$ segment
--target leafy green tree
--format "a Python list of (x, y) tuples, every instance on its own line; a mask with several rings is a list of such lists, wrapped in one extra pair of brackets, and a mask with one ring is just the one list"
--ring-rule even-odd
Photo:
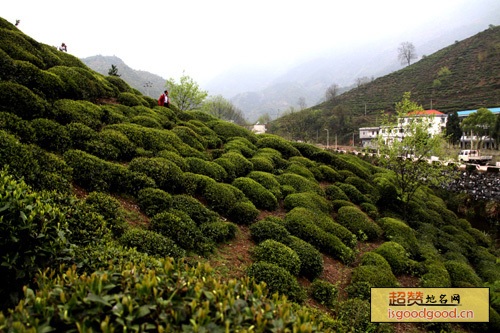
[(257, 120), (257, 122), (261, 123), (262, 124), (266, 124), (271, 121), (271, 117), (268, 113), (264, 113), (264, 114), (260, 116)]
[(454, 112), (448, 116), (448, 120), (446, 126), (446, 134), (448, 141), (452, 143), (454, 145), (460, 142), (460, 141), (462, 134), (462, 130), (460, 126), (460, 121), (457, 113), (456, 111)]
[(471, 147), (474, 147), (474, 142), (476, 142), (476, 149), (480, 149), (482, 141), (484, 140), (484, 137), (488, 135), (490, 130), (494, 128), (495, 120), (495, 115), (489, 110), (485, 108), (481, 108), (476, 112), (470, 114), (467, 118), (462, 121), (461, 127), (464, 132), (470, 133), (471, 139)]
[(497, 115), (496, 117), (495, 124), (493, 130), (491, 134), (492, 138), (494, 138), (497, 146), (497, 150), (500, 143), (500, 116)]
[(202, 104), (205, 99), (208, 95), (208, 92), (201, 90), (199, 86), (191, 77), (187, 75), (183, 71), (183, 74), (180, 79), (180, 81), (178, 84), (172, 77), (166, 82), (165, 86), (169, 92), (169, 96), (172, 102), (174, 102), (180, 110), (187, 111), (199, 108)]
[(233, 122), (239, 125), (244, 125), (247, 123), (243, 115), (242, 111), (233, 105), (233, 103), (227, 100), (221, 95), (212, 96), (207, 100), (203, 103), (201, 110), (214, 116), (222, 120)]
[[(443, 139), (443, 134), (437, 134), (431, 135), (432, 121), (432, 116), (416, 116), (403, 124), (399, 120), (394, 124), (389, 124), (384, 127), (385, 133), (403, 133), (401, 137), (388, 137), (381, 134), (376, 141), (380, 157), (379, 162), (382, 166), (394, 171), (396, 176), (396, 186), (398, 190), (398, 195), (403, 204), (403, 213), (405, 219), (406, 217), (408, 206), (414, 195), (419, 188), (424, 185), (436, 185), (441, 184), (446, 181), (447, 177), (443, 175), (443, 171), (449, 167), (442, 164), (429, 164), (430, 157), (434, 155), (440, 156)], [(410, 111), (423, 110), (421, 106), (410, 100), (410, 93), (405, 93), (402, 101), (396, 104), (396, 108), (400, 119)]]
[(110, 70), (109, 68), (108, 75), (110, 76), (114, 76), (118, 77), (122, 76), (118, 74), (118, 67), (112, 64)]

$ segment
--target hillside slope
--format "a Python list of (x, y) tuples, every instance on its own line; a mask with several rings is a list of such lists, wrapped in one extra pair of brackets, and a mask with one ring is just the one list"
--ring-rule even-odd
[[(293, 130), (293, 138), (315, 137), (318, 129), (323, 142), (325, 141), (324, 127), (329, 125), (330, 132), (337, 133), (346, 142), (359, 127), (374, 125), (381, 111), (392, 112), (395, 105), (408, 90), (412, 93), (412, 99), (427, 109), (433, 108), (445, 113), (449, 112), (487, 107), (496, 107), (500, 105), (500, 98), (498, 94), (500, 87), (500, 27), (492, 27), (484, 31), (432, 54), (405, 68), (384, 76), (337, 96), (334, 100), (323, 103), (304, 111), (276, 121), (271, 124), (272, 133), (292, 132), (285, 127), (296, 129), (315, 109), (318, 119), (309, 120), (309, 128), (297, 131)], [(341, 113), (348, 115), (350, 122), (337, 123)]]
[[(493, 240), (448, 209), (447, 203), (432, 190), (422, 186), (410, 203), (408, 218), (404, 220), (393, 173), (353, 155), (336, 154), (308, 144), (291, 142), (273, 135), (259, 135), (199, 111), (182, 112), (175, 107), (165, 108), (116, 77), (107, 77), (89, 69), (78, 59), (34, 40), (0, 18), (0, 300), (0, 331), (67, 331), (304, 332), (349, 332), (452, 329), (450, 324), (399, 325), (370, 323), (370, 287), (480, 287), (500, 281), (500, 269)], [(489, 323), (474, 323), (452, 328), (473, 331), (498, 331), (500, 326), (498, 291), (493, 288)]]

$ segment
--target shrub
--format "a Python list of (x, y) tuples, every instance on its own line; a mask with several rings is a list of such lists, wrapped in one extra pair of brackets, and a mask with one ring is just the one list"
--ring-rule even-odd
[(300, 303), (304, 301), (306, 297), (306, 292), (298, 283), (293, 275), (285, 269), (277, 265), (265, 262), (258, 262), (251, 265), (247, 270), (247, 275), (258, 283), (261, 282), (265, 282), (271, 294), (272, 293), (277, 293), (285, 295), (291, 300)]
[(31, 283), (38, 270), (42, 270), (49, 265), (54, 263), (58, 256), (62, 255), (62, 251), (67, 245), (65, 235), (69, 233), (65, 216), (68, 212), (60, 209), (46, 193), (39, 193), (34, 191), (22, 181), (18, 181), (4, 170), (0, 170), (0, 205), (2, 209), (0, 220), (0, 232), (2, 236), (0, 242), (1, 263), (0, 268), (0, 296), (3, 301), (1, 307), (12, 305), (11, 301), (16, 301), (23, 285)]
[(387, 288), (392, 287), (399, 287), (397, 280), (390, 268), (391, 267), (384, 267), (372, 265), (360, 265), (353, 271), (351, 279), (351, 284), (355, 285), (359, 283), (368, 283), (372, 287), (380, 288), (385, 287)]
[(157, 153), (157, 157), (165, 158), (166, 159), (171, 161), (177, 165), (183, 172), (187, 172), (188, 170), (188, 165), (185, 159), (178, 154), (172, 151), (164, 150)]
[(450, 276), (445, 266), (442, 262), (435, 260), (428, 260), (424, 263), (425, 271), (420, 281), (423, 288), (427, 288), (431, 287), (432, 288), (451, 288), (451, 283)]
[(238, 202), (228, 211), (227, 215), (232, 221), (238, 224), (245, 225), (249, 225), (253, 223), (256, 219), (260, 212), (251, 202)]
[(250, 159), (250, 161), (253, 165), (253, 170), (258, 171), (266, 172), (270, 173), (274, 171), (274, 166), (272, 162), (268, 158), (262, 157), (254, 157)]
[(262, 220), (252, 224), (249, 228), (250, 233), (253, 241), (258, 244), (268, 239), (272, 239), (281, 243), (286, 244), (286, 241), (290, 235), (284, 226), (272, 221), (266, 220)]
[(369, 194), (373, 196), (376, 200), (375, 201), (378, 199), (378, 195), (376, 192), (376, 188), (374, 187), (365, 180), (358, 177), (349, 177), (345, 179), (345, 183), (355, 186), (362, 194)]
[(224, 121), (216, 121), (209, 123), (209, 127), (219, 136), (221, 137), (224, 142), (227, 142), (230, 138), (235, 137), (240, 137), (248, 139), (250, 142), (255, 143), (257, 140), (256, 135), (249, 130), (240, 126)]
[(289, 165), (285, 171), (286, 173), (290, 173), (299, 175), (313, 182), (316, 182), (316, 179), (313, 173), (306, 167), (300, 164), (294, 163), (293, 163)]
[(300, 275), (305, 277), (309, 279), (309, 280), (313, 280), (320, 276), (323, 272), (324, 267), (323, 266), (324, 263), (322, 255), (316, 248), (307, 242), (294, 236), (289, 236), (287, 240), (283, 242), (298, 254), (301, 263), (300, 270)]
[(329, 282), (321, 279), (317, 279), (312, 282), (310, 287), (311, 297), (320, 303), (327, 306), (333, 306), (336, 301), (338, 294), (337, 287), (333, 285)]
[(290, 144), (295, 148), (304, 156), (309, 159), (310, 158), (316, 153), (322, 151), (321, 148), (319, 148), (311, 144), (300, 142), (290, 141)]
[(183, 180), (182, 187), (187, 194), (192, 195), (204, 195), (206, 188), (216, 183), (213, 179), (206, 176), (187, 172), (183, 176)]
[(238, 177), (246, 176), (247, 174), (253, 170), (253, 164), (240, 154), (232, 152), (222, 154), (222, 158), (228, 159), (235, 167), (235, 176)]
[(355, 248), (357, 244), (357, 237), (350, 231), (345, 227), (333, 221), (330, 215), (314, 212), (308, 211), (311, 213), (310, 218), (315, 221), (313, 222), (318, 226), (325, 231), (330, 233), (336, 236), (345, 244), (351, 248)]
[(303, 177), (299, 175), (287, 173), (288, 174), (283, 174), (277, 177), (278, 182), (282, 185), (288, 185), (292, 186), (297, 193), (304, 192), (312, 192), (322, 196), (326, 195), (325, 194), (322, 188), (318, 184)]
[(285, 215), (285, 228), (293, 235), (313, 245), (322, 251), (335, 257), (346, 263), (353, 261), (354, 252), (349, 248), (336, 236), (326, 232), (311, 221), (305, 208), (296, 208)]
[(209, 208), (221, 214), (226, 214), (234, 207), (238, 200), (235, 194), (229, 187), (224, 184), (214, 182), (207, 184), (203, 192), (203, 196), (205, 199)]
[(253, 250), (253, 254), (252, 255), (255, 262), (263, 261), (266, 262), (271, 263), (284, 268), (293, 275), (299, 275), (301, 262), (298, 255), (292, 249), (285, 245), (272, 239), (268, 239), (258, 244)]
[(129, 170), (143, 173), (149, 177), (151, 177), (160, 188), (168, 192), (178, 191), (182, 188), (183, 180), (183, 173), (179, 167), (174, 163), (161, 157), (153, 158), (138, 157), (132, 160), (129, 165)]
[(81, 123), (71, 123), (66, 126), (67, 131), (70, 139), (70, 146), (74, 149), (78, 149), (83, 150), (88, 142), (93, 140), (97, 137), (98, 133), (89, 127)]
[(408, 272), (409, 268), (409, 262), (406, 251), (401, 245), (395, 242), (390, 241), (388, 242), (384, 242), (383, 244), (373, 251), (378, 254), (385, 258), (391, 267), (392, 271), (395, 275), (399, 275)]
[(327, 214), (331, 212), (332, 210), (331, 204), (323, 197), (315, 193), (307, 192), (302, 193), (297, 193), (291, 194), (286, 197), (284, 201), (284, 207), (286, 211), (289, 211), (296, 207), (302, 207), (307, 208), (313, 211), (322, 212)]
[(345, 206), (355, 207), (355, 205), (349, 201), (343, 200), (334, 200), (333, 199), (332, 204), (334, 211), (338, 211), (341, 208)]
[(184, 212), (173, 209), (172, 208), (171, 210), (162, 212), (154, 216), (151, 220), (150, 225), (150, 229), (171, 239), (182, 248), (187, 250), (204, 249), (204, 246), (207, 241), (204, 237), (194, 221)]
[(332, 201), (339, 200), (349, 201), (349, 198), (338, 186), (334, 185), (327, 185), (324, 190), (328, 199), (328, 200)]
[(213, 162), (205, 161), (199, 158), (191, 157), (186, 158), (186, 162), (188, 166), (188, 171), (194, 173), (205, 175), (213, 179), (218, 182), (222, 182), (226, 177), (227, 179), (227, 174), (224, 168), (218, 164)]
[(356, 298), (352, 298), (343, 302), (339, 306), (338, 317), (343, 323), (343, 324), (353, 332), (372, 332), (376, 331), (377, 327), (377, 323), (372, 323), (370, 317), (370, 305), (367, 301)]
[(370, 200), (364, 195), (355, 187), (352, 185), (344, 183), (336, 183), (337, 186), (348, 196), (350, 201), (358, 205), (364, 202), (370, 202)]
[(161, 212), (170, 209), (172, 205), (172, 196), (168, 193), (160, 189), (150, 188), (146, 188), (139, 191), (137, 197), (139, 206), (141, 209), (147, 216), (152, 217)]
[(270, 148), (260, 148), (253, 157), (262, 157), (267, 159), (272, 162), (274, 168), (279, 170), (284, 169), (286, 169), (290, 163), (286, 160), (282, 158), (282, 154), (278, 151), (274, 149)]
[(286, 140), (280, 137), (272, 135), (268, 135), (270, 136), (263, 137), (258, 140), (256, 144), (257, 148), (270, 148), (274, 149), (278, 151), (282, 154), (283, 158), (287, 159), (293, 156), (301, 156), (301, 153), (295, 148)]
[(370, 218), (374, 219), (378, 218), (379, 214), (378, 212), (378, 208), (374, 205), (370, 203), (365, 202), (360, 205), (360, 209), (367, 214)]
[(186, 195), (176, 195), (173, 197), (172, 208), (178, 210), (185, 212), (197, 225), (210, 222), (215, 222), (219, 220), (218, 214), (205, 207), (201, 202), (194, 198), (190, 196)]
[(139, 228), (131, 228), (126, 230), (120, 239), (120, 243), (126, 246), (135, 248), (139, 251), (155, 256), (164, 257), (166, 256), (176, 258), (180, 258), (185, 256), (185, 251), (177, 246), (171, 239), (153, 231)]
[(60, 153), (64, 153), (64, 152), (70, 145), (70, 138), (67, 129), (63, 126), (54, 121), (48, 119), (42, 118), (31, 120), (30, 125), (34, 132), (35, 140), (36, 144), (45, 149), (48, 150)]
[(481, 279), (477, 276), (476, 272), (468, 265), (460, 262), (454, 261), (445, 261), (444, 265), (449, 274), (452, 286), (453, 287), (463, 287), (470, 286), (479, 287), (482, 283)]
[(213, 162), (219, 165), (224, 169), (226, 173), (226, 177), (224, 180), (225, 182), (232, 183), (236, 177), (236, 168), (234, 164), (228, 159), (224, 158), (218, 158), (213, 161)]
[(362, 240), (366, 237), (367, 240), (375, 240), (380, 236), (382, 232), (379, 226), (373, 222), (369, 220), (367, 216), (356, 207), (345, 206), (339, 209), (338, 212), (337, 222), (345, 227), (358, 237), (358, 239)]
[(207, 143), (205, 139), (190, 128), (185, 126), (177, 126), (171, 130), (176, 134), (183, 142), (195, 149), (199, 151), (205, 151), (207, 147)]
[(414, 254), (418, 246), (417, 239), (415, 235), (415, 231), (404, 223), (403, 221), (388, 217), (377, 220), (378, 223), (384, 232), (384, 237), (388, 240), (398, 243), (403, 246), (408, 253)]
[(14, 135), (22, 140), (23, 142), (28, 143), (34, 142), (34, 133), (28, 121), (22, 119), (16, 115), (11, 113), (5, 112), (0, 112), (0, 128)]
[(258, 171), (252, 171), (246, 176), (254, 180), (263, 186), (268, 190), (275, 196), (278, 201), (282, 199), (282, 194), (280, 188), (280, 184), (272, 174), (266, 172)]
[(98, 140), (102, 142), (110, 145), (117, 149), (118, 154), (117, 159), (127, 161), (135, 157), (137, 148), (124, 134), (115, 130), (109, 129), (103, 129), (98, 135)]
[(121, 104), (128, 106), (136, 106), (143, 105), (143, 103), (140, 98), (136, 95), (132, 93), (128, 92), (123, 92), (118, 95), (118, 97), (117, 101)]
[(122, 209), (119, 201), (116, 199), (105, 193), (99, 192), (91, 192), (85, 199), (85, 204), (89, 206), (93, 210), (102, 216), (105, 220), (108, 228), (116, 235), (121, 235), (124, 229), (124, 222), (122, 215)]
[(277, 208), (278, 204), (276, 197), (269, 191), (263, 186), (254, 180), (250, 178), (244, 177), (239, 177), (231, 184), (235, 187), (241, 190), (250, 201), (258, 208), (265, 210), (272, 211)]
[(11, 82), (2, 81), (0, 84), (0, 110), (15, 114), (24, 119), (32, 119), (45, 116), (48, 107), (46, 102), (37, 95), (35, 94), (29, 89), (21, 85)]
[(75, 122), (81, 123), (97, 131), (101, 125), (100, 119), (103, 117), (103, 110), (98, 106), (87, 101), (78, 101), (67, 99), (62, 99), (55, 101), (52, 110), (54, 117), (59, 123), (64, 125)]
[(219, 243), (226, 242), (234, 238), (237, 230), (237, 226), (233, 223), (221, 221), (216, 221), (206, 222), (199, 225), (200, 230), (203, 235), (215, 243)]
[(373, 252), (370, 251), (363, 254), (360, 261), (360, 266), (365, 266), (369, 265), (378, 267), (383, 270), (391, 270), (391, 267), (387, 261), (384, 257), (377, 253)]
[(342, 180), (342, 177), (338, 174), (339, 173), (330, 167), (325, 165), (319, 165), (318, 168), (322, 175), (323, 180), (332, 183), (338, 182)]
[(244, 138), (241, 137), (237, 138), (231, 138), (224, 146), (224, 151), (228, 152), (233, 151), (238, 153), (242, 155), (246, 158), (248, 158), (252, 157), (255, 153), (257, 149), (256, 146), (252, 144), (252, 143), (248, 140)]

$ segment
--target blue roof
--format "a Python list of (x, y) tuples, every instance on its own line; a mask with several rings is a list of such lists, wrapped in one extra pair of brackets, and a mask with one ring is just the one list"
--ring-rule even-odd
[[(465, 111), (458, 111), (457, 113), (459, 117), (462, 116), (466, 116), (471, 115), (469, 114), (479, 111), (477, 110), (469, 110)], [(493, 113), (500, 113), (500, 108), (486, 108), (489, 110)]]

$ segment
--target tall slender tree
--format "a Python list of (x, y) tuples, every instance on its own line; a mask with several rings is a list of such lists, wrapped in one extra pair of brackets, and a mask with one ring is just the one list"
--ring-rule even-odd
[(415, 47), (412, 43), (408, 42), (403, 42), (398, 49), (398, 58), (403, 65), (405, 64), (410, 65), (412, 60), (417, 59), (417, 55), (416, 52)]

